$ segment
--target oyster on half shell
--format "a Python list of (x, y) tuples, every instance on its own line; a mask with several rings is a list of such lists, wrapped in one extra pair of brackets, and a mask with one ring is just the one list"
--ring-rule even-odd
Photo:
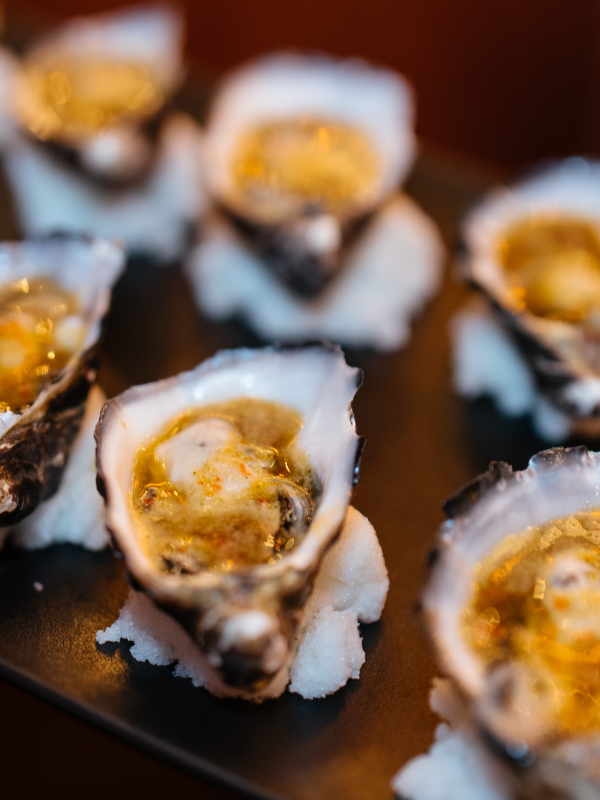
[[(124, 252), (120, 246), (105, 240), (72, 236), (56, 235), (14, 243), (0, 243), (0, 289), (14, 284), (48, 280), (71, 295), (77, 303), (76, 315), (66, 319), (63, 333), (67, 336), (75, 335), (74, 344), (64, 365), (50, 381), (45, 383), (35, 398), (21, 407), (12, 406), (0, 412), (0, 527), (11, 526), (30, 514), (40, 503), (56, 492), (69, 455), (70, 447), (78, 432), (85, 408), (88, 392), (96, 377), (103, 318), (108, 310), (112, 289), (124, 266)], [(13, 357), (6, 349), (7, 340), (3, 337), (2, 358), (3, 377), (7, 367), (6, 356)], [(68, 330), (68, 322), (73, 322), (75, 327)], [(16, 342), (17, 350), (21, 351), (22, 345)], [(42, 372), (48, 369), (47, 365), (42, 365)]]
[(543, 451), (532, 458), (527, 469), (515, 473), (507, 463), (493, 462), (489, 469), (444, 504), (449, 520), (441, 527), (431, 575), (423, 597), (423, 605), (442, 669), (451, 679), (486, 742), (513, 764), (520, 789), (519, 798), (553, 797), (577, 800), (600, 797), (600, 717), (597, 712), (599, 691), (598, 668), (600, 645), (600, 571), (597, 563), (600, 538), (600, 454), (578, 447)]
[(209, 115), (205, 143), (207, 188), (218, 207), (242, 239), (265, 260), (282, 282), (299, 294), (309, 297), (318, 295), (342, 268), (346, 251), (361, 233), (378, 207), (394, 192), (410, 167), (415, 153), (412, 91), (404, 79), (390, 70), (375, 68), (362, 61), (285, 53), (269, 56), (236, 71), (220, 87)]
[(72, 19), (38, 41), (25, 55), (16, 68), (9, 89), (10, 114), (21, 131), (69, 164), (88, 174), (97, 182), (108, 185), (125, 185), (142, 178), (147, 174), (155, 156), (164, 113), (183, 76), (182, 51), (183, 27), (181, 17), (168, 6), (154, 5)]
[[(156, 383), (133, 388), (104, 405), (96, 431), (98, 486), (107, 503), (107, 525), (116, 549), (123, 554), (131, 579), (161, 607), (179, 620), (226, 684), (251, 692), (266, 687), (290, 662), (293, 633), (323, 555), (341, 529), (357, 476), (363, 441), (357, 436), (350, 404), (361, 381), (361, 372), (346, 365), (340, 349), (321, 344), (302, 348), (223, 351), (189, 372)], [(288, 460), (270, 475), (262, 462), (274, 460), (267, 451), (239, 438), (230, 410), (240, 402), (267, 406), (294, 411), (296, 431), (292, 440), (296, 461), (310, 466), (312, 490), (292, 485)], [(250, 537), (250, 521), (262, 528), (271, 548), (275, 537), (283, 545), (272, 559), (235, 560), (223, 529), (204, 531), (201, 516), (196, 527), (180, 535), (181, 521), (210, 506), (215, 493), (220, 507), (237, 513), (234, 533), (246, 554), (245, 537)], [(179, 510), (160, 522), (174, 529), (177, 558), (153, 558), (152, 533), (139, 509), (151, 505), (162, 490), (175, 499)], [(150, 486), (137, 503), (140, 452), (153, 455), (166, 477)], [(277, 492), (282, 511), (282, 536), (273, 535), (273, 494), (247, 493), (241, 485), (256, 486), (262, 475)], [(216, 548), (226, 549), (233, 560), (216, 564), (195, 560), (194, 541), (203, 537)], [(241, 527), (237, 509), (249, 499), (263, 516), (255, 520), (255, 511), (243, 511)]]
[(463, 233), (467, 252), (462, 265), (466, 279), (487, 297), (494, 311), (527, 361), (540, 391), (558, 409), (569, 416), (589, 434), (597, 431), (600, 412), (600, 163), (577, 158), (570, 158), (544, 169), (512, 187), (493, 190), (467, 217)]

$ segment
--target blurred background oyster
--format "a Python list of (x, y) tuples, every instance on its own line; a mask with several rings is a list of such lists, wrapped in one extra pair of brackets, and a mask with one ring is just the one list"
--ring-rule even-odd
[(167, 261), (180, 253), (200, 207), (198, 128), (191, 118), (172, 109), (172, 100), (183, 80), (183, 22), (175, 10), (156, 5), (72, 19), (38, 41), (21, 59), (4, 65), (2, 94), (5, 135), (5, 166), (16, 201), (20, 224), (26, 236), (58, 229), (123, 238), (131, 251)]
[(204, 150), (207, 191), (214, 206), (203, 227), (202, 239), (186, 266), (200, 309), (211, 318), (243, 317), (264, 339), (299, 340), (322, 335), (347, 344), (392, 349), (406, 341), (410, 318), (433, 292), (439, 281), (443, 251), (435, 226), (398, 188), (412, 163), (415, 151), (412, 90), (399, 74), (356, 60), (339, 60), (329, 57), (285, 53), (268, 56), (234, 72), (221, 84), (209, 113)]
[(458, 392), (468, 397), (489, 393), (503, 412), (513, 416), (530, 412), (538, 434), (549, 441), (560, 441), (572, 434), (595, 437), (600, 433), (600, 163), (572, 157), (544, 169), (510, 188), (495, 189), (470, 213), (464, 224), (465, 255), (461, 263), (463, 277), (486, 298), (487, 303), (472, 303), (454, 319), (454, 381)]

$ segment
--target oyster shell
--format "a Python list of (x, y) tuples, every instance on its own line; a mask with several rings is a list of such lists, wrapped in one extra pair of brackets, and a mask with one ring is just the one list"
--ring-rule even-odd
[[(411, 165), (415, 150), (412, 91), (403, 78), (392, 71), (373, 67), (362, 61), (281, 53), (270, 56), (240, 69), (225, 80), (216, 97), (208, 119), (205, 144), (207, 185), (209, 192), (233, 227), (270, 266), (281, 280), (296, 292), (307, 297), (318, 295), (342, 267), (346, 250), (358, 237), (379, 205), (394, 192)], [(270, 185), (245, 198), (240, 191), (234, 166), (243, 137), (256, 134), (285, 147), (287, 138), (318, 135), (320, 124), (328, 143), (337, 136), (344, 137), (352, 158), (347, 163), (353, 181), (364, 167), (364, 183), (344, 209), (328, 205), (321, 196), (312, 197), (283, 192), (270, 196)], [(316, 125), (315, 131), (300, 131), (294, 127)], [(302, 168), (301, 173), (306, 179), (307, 170)]]
[(78, 298), (85, 333), (82, 341), (56, 378), (45, 386), (31, 405), (18, 414), (11, 410), (0, 413), (0, 527), (13, 525), (31, 513), (39, 503), (56, 492), (68, 458), (70, 447), (79, 429), (84, 412), (89, 388), (95, 381), (98, 365), (98, 352), (103, 319), (108, 309), (112, 288), (123, 268), (124, 254), (121, 247), (105, 240), (58, 235), (16, 243), (0, 243), (0, 285), (35, 277), (49, 277)]
[[(580, 447), (543, 451), (532, 458), (527, 469), (515, 473), (507, 463), (493, 462), (489, 469), (447, 501), (445, 507), (449, 520), (442, 526), (433, 560), (433, 570), (423, 596), (423, 605), (442, 669), (449, 675), (485, 740), (514, 764), (523, 797), (587, 798), (600, 794), (600, 730), (574, 728), (569, 732), (555, 722), (555, 692), (547, 690), (543, 680), (516, 656), (487, 663), (468, 642), (464, 627), (464, 614), (476, 587), (476, 568), (502, 544), (508, 556), (538, 527), (588, 509), (599, 509), (600, 454)], [(580, 633), (598, 611), (588, 606), (577, 584), (582, 562), (568, 551), (547, 563), (551, 583), (536, 581), (534, 597), (546, 606), (553, 601), (554, 584), (574, 588), (575, 604), (556, 603), (551, 613), (569, 617), (567, 626), (558, 623), (558, 638)], [(585, 680), (579, 690), (585, 695)]]
[(169, 7), (156, 5), (71, 19), (36, 43), (24, 56), (12, 79), (9, 104), (15, 122), (25, 134), (57, 155), (65, 162), (92, 176), (95, 181), (111, 185), (123, 185), (139, 179), (146, 174), (156, 154), (158, 134), (166, 106), (183, 78), (182, 51), (183, 25), (180, 16)]
[[(510, 188), (496, 189), (467, 217), (463, 228), (467, 253), (462, 265), (466, 279), (483, 293), (529, 364), (540, 391), (560, 411), (586, 424), (586, 418), (595, 423), (600, 411), (600, 340), (593, 282), (600, 282), (596, 267), (589, 266), (584, 246), (574, 247), (563, 263), (550, 265), (547, 278), (541, 277), (542, 288), (569, 302), (573, 296), (573, 314), (545, 313), (524, 301), (520, 287), (515, 289), (501, 260), (501, 241), (518, 223), (534, 224), (538, 221), (551, 220), (585, 225), (600, 236), (600, 163), (577, 158), (569, 158), (544, 170)], [(581, 297), (590, 305), (583, 320), (575, 319)], [(569, 262), (571, 266), (570, 277), (566, 267)]]
[[(363, 441), (357, 436), (349, 403), (362, 379), (359, 371), (347, 366), (340, 349), (318, 345), (288, 350), (266, 349), (223, 351), (191, 371), (157, 383), (131, 389), (105, 404), (96, 430), (98, 486), (107, 503), (107, 526), (117, 549), (122, 553), (133, 582), (182, 623), (226, 684), (250, 690), (264, 689), (286, 667), (291, 657), (290, 648), (299, 611), (308, 599), (322, 556), (340, 531), (357, 477)], [(243, 397), (265, 400), (295, 408), (303, 422), (296, 442), (308, 458), (321, 486), (318, 502), (302, 540), (278, 561), (224, 571), (203, 568), (192, 574), (161, 571), (143, 548), (144, 526), (131, 501), (134, 463), (139, 446), (156, 436), (181, 413), (200, 407)]]

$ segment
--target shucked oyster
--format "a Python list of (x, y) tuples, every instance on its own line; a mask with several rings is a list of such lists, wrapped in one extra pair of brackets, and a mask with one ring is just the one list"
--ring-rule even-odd
[(10, 86), (12, 113), (22, 130), (70, 163), (101, 181), (115, 184), (131, 182), (147, 171), (154, 156), (162, 112), (182, 79), (182, 24), (179, 16), (168, 7), (155, 6), (73, 19), (42, 40), (25, 55)]
[(72, 443), (79, 429), (89, 389), (95, 380), (98, 363), (98, 348), (103, 318), (108, 308), (112, 287), (123, 268), (124, 256), (122, 248), (107, 241), (74, 237), (55, 236), (41, 239), (0, 245), (0, 527), (12, 525), (25, 517), (57, 490)]
[(105, 404), (97, 429), (98, 485), (107, 502), (107, 525), (135, 583), (182, 623), (227, 684), (251, 690), (264, 688), (290, 661), (290, 645), (299, 613), (311, 593), (312, 582), (323, 555), (342, 526), (357, 473), (362, 441), (356, 434), (350, 404), (361, 378), (358, 371), (347, 366), (340, 350), (322, 345), (289, 350), (224, 351), (190, 372), (157, 383), (131, 389)]
[(600, 796), (600, 683), (597, 670), (600, 659), (600, 499), (600, 455), (581, 447), (569, 449), (557, 448), (536, 454), (525, 471), (515, 472), (506, 464), (497, 462), (445, 504), (450, 519), (442, 528), (432, 576), (424, 595), (424, 606), (442, 667), (458, 689), (478, 725), (494, 745), (513, 760), (523, 797), (590, 798)]
[(464, 234), (468, 252), (464, 264), (466, 278), (488, 297), (497, 315), (528, 362), (540, 390), (555, 408), (583, 423), (600, 415), (600, 164), (572, 157), (509, 189), (496, 190), (467, 218)]
[(288, 286), (304, 296), (318, 295), (341, 268), (346, 250), (363, 229), (376, 208), (396, 189), (412, 162), (416, 145), (412, 128), (413, 106), (410, 88), (399, 75), (356, 60), (338, 61), (328, 57), (281, 54), (263, 59), (234, 73), (220, 88), (208, 120), (206, 142), (206, 169), (208, 190), (237, 231)]

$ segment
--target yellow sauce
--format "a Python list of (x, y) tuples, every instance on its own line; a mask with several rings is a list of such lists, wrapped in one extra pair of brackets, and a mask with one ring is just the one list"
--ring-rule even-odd
[(308, 118), (299, 118), (265, 124), (246, 132), (239, 143), (232, 162), (234, 182), (242, 202), (251, 206), (254, 213), (270, 221), (290, 214), (307, 205), (342, 216), (350, 215), (370, 196), (379, 170), (379, 162), (374, 147), (365, 134), (349, 125)]
[(68, 143), (92, 136), (117, 122), (130, 118), (145, 118), (157, 113), (164, 101), (161, 91), (152, 81), (147, 67), (142, 64), (82, 58), (34, 57), (25, 62), (18, 78), (15, 102), (17, 115), (24, 127), (41, 140), (52, 140)]
[(56, 377), (82, 343), (85, 333), (83, 320), (78, 315), (77, 299), (49, 279), (23, 279), (16, 283), (0, 287), (0, 411), (21, 411), (33, 403), (44, 386)]
[[(243, 397), (222, 403), (192, 409), (176, 419), (156, 439), (139, 449), (134, 462), (132, 504), (143, 524), (142, 546), (161, 570), (177, 573), (195, 573), (205, 568), (226, 571), (258, 564), (272, 563), (294, 548), (309, 524), (317, 492), (309, 463), (294, 443), (302, 425), (298, 414), (284, 405)], [(294, 507), (302, 509), (301, 519), (290, 525)]]
[(600, 312), (600, 228), (592, 221), (567, 217), (544, 216), (519, 222), (507, 230), (498, 245), (499, 258), (506, 271), (516, 308), (526, 308), (534, 314), (542, 317), (571, 322), (593, 321), (592, 317)]
[(529, 532), (507, 537), (475, 570), (472, 598), (463, 615), (463, 630), (466, 640), (482, 660), (492, 668), (502, 662), (519, 661), (530, 671), (537, 691), (547, 699), (554, 730), (560, 734), (600, 732), (600, 510), (593, 510), (552, 521)]

